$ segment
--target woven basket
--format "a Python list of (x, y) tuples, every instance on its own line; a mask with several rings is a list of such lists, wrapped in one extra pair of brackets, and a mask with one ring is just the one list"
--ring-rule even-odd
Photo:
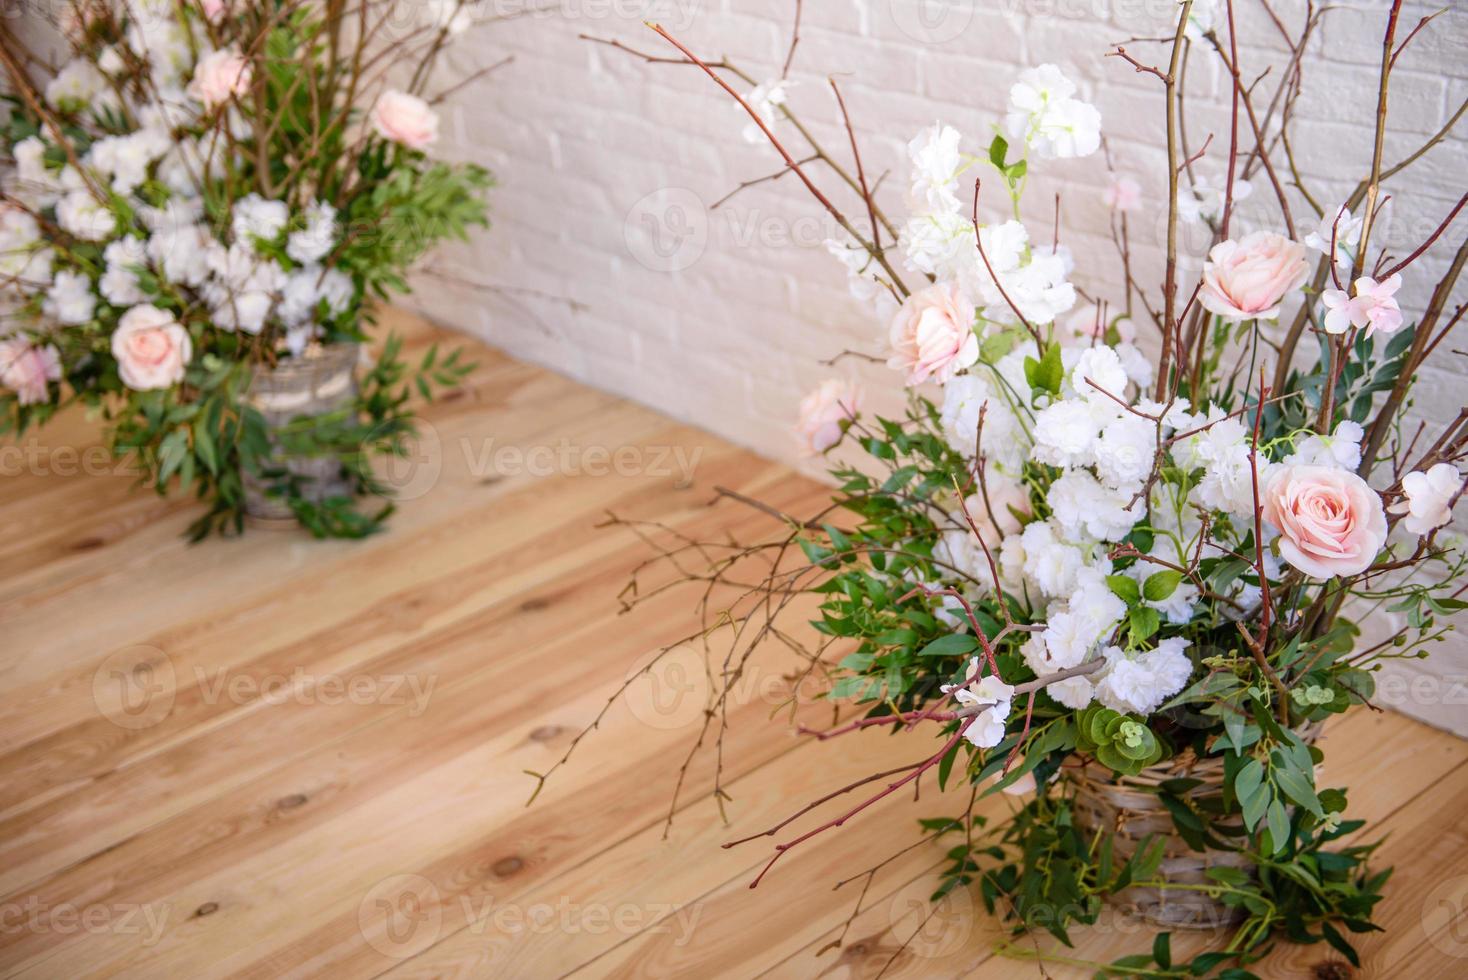
[[(1131, 776), (1119, 776), (1092, 760), (1074, 756), (1060, 771), (1060, 777), (1073, 787), (1073, 811), (1077, 827), (1087, 832), (1109, 834), (1116, 862), (1129, 859), (1148, 836), (1164, 841), (1164, 854), (1156, 877), (1177, 884), (1212, 884), (1205, 871), (1220, 866), (1241, 868), (1252, 874), (1252, 865), (1244, 855), (1231, 851), (1195, 851), (1177, 834), (1171, 815), (1157, 797), (1157, 786), (1170, 779), (1189, 778), (1202, 781), (1188, 793), (1195, 798), (1215, 798), (1222, 795), (1224, 771), (1222, 757), (1197, 758), (1189, 749), (1175, 757)], [(1110, 895), (1109, 899), (1154, 925), (1166, 928), (1214, 930), (1239, 921), (1245, 914), (1200, 890), (1133, 886)], [(1319, 737), (1319, 725), (1299, 729), (1299, 735), (1311, 744)]]

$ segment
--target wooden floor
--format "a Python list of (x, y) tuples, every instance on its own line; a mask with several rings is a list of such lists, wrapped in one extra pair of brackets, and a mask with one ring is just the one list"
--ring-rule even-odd
[[(0, 463), (0, 967), (6, 975), (59, 978), (95, 976), (688, 976), (864, 977), (885, 976), (1041, 976), (1036, 964), (993, 955), (1002, 932), (965, 893), (954, 897), (916, 934), (942, 851), (924, 846), (901, 855), (875, 881), (841, 948), (822, 953), (854, 906), (857, 886), (831, 887), (907, 844), (919, 818), (955, 809), (935, 796), (892, 800), (785, 860), (756, 892), (745, 887), (769, 853), (760, 843), (726, 850), (719, 843), (767, 826), (811, 798), (861, 775), (912, 760), (931, 747), (871, 732), (841, 743), (806, 744), (765, 720), (786, 682), (774, 668), (741, 690), (727, 754), (731, 827), (709, 801), (710, 768), (694, 764), (669, 836), (663, 830), (677, 768), (702, 713), (702, 667), (680, 659), (635, 686), (528, 809), (529, 770), (545, 770), (627, 674), (690, 626), (690, 596), (667, 595), (618, 617), (617, 591), (647, 550), (627, 530), (594, 528), (607, 510), (701, 532), (768, 526), (768, 519), (728, 503), (709, 509), (710, 487), (723, 483), (798, 510), (820, 501), (824, 491), (782, 468), (635, 406), (481, 348), (471, 385), (429, 414), (438, 447), (402, 478), (409, 494), (387, 533), (364, 543), (317, 543), (294, 531), (255, 530), (239, 541), (183, 542), (195, 506), (130, 491), (126, 473), (98, 474), (95, 430), (72, 415)], [(1353, 787), (1351, 811), (1390, 835), (1380, 855), (1398, 868), (1379, 936), (1362, 938), (1366, 969), (1327, 973), (1327, 947), (1283, 947), (1258, 972), (1265, 977), (1468, 977), (1468, 744), (1393, 715), (1358, 711), (1328, 732), (1329, 776)], [(1048, 940), (1019, 948), (1078, 959), (1107, 959), (1150, 946), (1145, 930), (1113, 917), (1064, 951)], [(697, 462), (693, 486), (680, 486), (676, 449)], [(433, 339), (429, 328), (401, 317), (415, 349)], [(1090, 971), (1047, 959), (1047, 976), (1088, 976)], [(1202, 940), (1174, 938), (1177, 956)]]

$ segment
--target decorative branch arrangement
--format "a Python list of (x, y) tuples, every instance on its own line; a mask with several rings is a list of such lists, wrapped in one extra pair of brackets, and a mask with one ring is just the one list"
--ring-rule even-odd
[[(372, 457), (403, 453), (414, 426), (409, 397), (461, 381), (467, 367), (434, 351), (411, 369), (390, 339), (373, 368), (357, 380), (349, 347), (340, 374), (312, 387), (330, 409), (292, 423), (293, 396), (262, 405), (259, 379), (286, 365), (305, 377), (327, 364), (326, 351), (367, 340), (375, 302), (407, 288), (406, 271), (434, 242), (486, 223), (487, 174), (481, 167), (434, 162), (427, 154), (439, 130), (434, 105), (454, 90), (428, 95), (438, 57), (473, 17), (466, 0), (436, 0), (418, 9), (419, 23), (403, 24), (401, 7), (386, 0), (275, 0), (262, 4), (215, 0), (72, 0), (63, 21), (70, 60), (56, 69), (6, 35), (0, 41), (9, 90), (0, 179), (0, 433), (23, 432), (74, 400), (93, 406), (109, 421), (108, 443), (119, 456), (130, 456), (157, 492), (192, 492), (211, 505), (192, 533), (239, 529), (252, 493), (269, 496), (318, 536), (355, 536), (372, 532), (392, 507), (362, 514), (355, 499), (389, 492), (373, 474)], [(319, 460), (335, 490), (306, 485), (297, 462)]]
[[(1373, 152), (1347, 201), (1322, 203), (1301, 178), (1291, 116), (1304, 84), (1305, 49), (1327, 10), (1309, 4), (1296, 31), (1263, 5), (1290, 50), (1271, 87), (1242, 68), (1232, 0), (1184, 3), (1164, 38), (1129, 40), (1110, 54), (1160, 84), (1167, 160), (1165, 274), (1156, 292), (1135, 278), (1127, 220), (1144, 206), (1141, 184), (1114, 171), (1107, 193), (1125, 295), (1078, 305), (1059, 217), (1040, 239), (1019, 218), (1031, 167), (1102, 150), (1100, 114), (1054, 64), (1022, 72), (984, 153), (966, 153), (958, 130), (936, 124), (909, 142), (911, 215), (898, 227), (882, 211), (841, 90), (831, 83), (834, 108), (849, 140), (850, 170), (799, 121), (784, 97), (788, 72), (763, 84), (728, 61), (707, 61), (654, 24), (675, 54), (654, 56), (613, 40), (592, 39), (652, 63), (688, 66), (709, 76), (751, 119), (745, 136), (772, 145), (783, 167), (743, 187), (793, 174), (848, 237), (828, 243), (859, 297), (891, 320), (888, 365), (902, 373), (909, 401), (901, 419), (864, 417), (856, 385), (832, 378), (802, 402), (797, 432), (812, 455), (854, 442), (865, 454), (860, 466), (833, 464), (834, 501), (807, 518), (722, 490), (780, 522), (780, 534), (757, 542), (693, 540), (667, 527), (618, 520), (657, 550), (623, 593), (629, 608), (686, 582), (698, 585), (700, 626), (666, 651), (701, 643), (715, 684), (702, 729), (679, 773), (713, 737), (716, 798), (724, 804), (723, 749), (731, 702), (758, 649), (773, 641), (806, 664), (794, 684), (819, 675), (835, 712), (854, 705), (860, 716), (807, 735), (849, 740), (872, 728), (937, 735), (915, 762), (829, 791), (769, 829), (725, 846), (777, 840), (757, 886), (784, 855), (932, 774), (941, 788), (965, 787), (961, 814), (923, 821), (919, 841), (958, 833), (940, 893), (969, 885), (1019, 933), (1043, 928), (1068, 944), (1071, 925), (1097, 921), (1104, 898), (1126, 902), (1163, 927), (1234, 925), (1226, 943), (1185, 963), (1172, 963), (1166, 933), (1151, 950), (1095, 967), (1100, 975), (1245, 977), (1272, 937), (1329, 944), (1356, 963), (1348, 934), (1379, 928), (1370, 919), (1388, 872), (1367, 868), (1372, 847), (1341, 840), (1362, 827), (1347, 817), (1346, 790), (1317, 784), (1321, 724), (1355, 705), (1372, 705), (1375, 672), (1390, 658), (1421, 657), (1452, 628), (1440, 619), (1463, 608), (1468, 556), (1447, 526), (1464, 487), (1468, 408), (1442, 425), (1405, 422), (1412, 382), (1464, 313), (1451, 305), (1468, 241), (1436, 284), (1423, 281), (1421, 259), (1451, 237), (1462, 201), (1405, 257), (1390, 255), (1373, 238), (1388, 183), (1448, 136), (1468, 105), (1406, 158), (1391, 164), (1384, 151), (1391, 72), (1430, 17), (1399, 40), (1399, 2), (1385, 16)], [(1217, 56), (1232, 82), (1228, 136), (1190, 147), (1186, 95), (1189, 60)], [(1277, 224), (1249, 229), (1237, 205), (1262, 174), (1277, 201)], [(1182, 224), (1206, 225), (1213, 237), (1199, 280), (1185, 277), (1178, 236)], [(990, 828), (974, 806), (997, 789), (1029, 794), (1011, 818)], [(1139, 794), (1173, 829), (1138, 841), (1123, 834)], [(1356, 624), (1385, 610), (1403, 618), (1407, 629), (1371, 646)], [(997, 184), (1009, 195), (1010, 220), (982, 222), (979, 195)], [(781, 623), (806, 598), (820, 606), (810, 642)], [(1409, 324), (1398, 293), (1425, 301), (1425, 313)], [(1129, 51), (1147, 43), (1165, 45), (1156, 65)], [(1203, 161), (1223, 153), (1218, 185), (1202, 175)], [(1302, 198), (1318, 225), (1299, 241)], [(865, 872), (854, 918), (884, 860)], [(828, 816), (802, 833), (786, 829), (817, 812)], [(1314, 357), (1295, 356), (1307, 336), (1317, 343)], [(835, 201), (846, 193), (861, 203), (849, 213)]]

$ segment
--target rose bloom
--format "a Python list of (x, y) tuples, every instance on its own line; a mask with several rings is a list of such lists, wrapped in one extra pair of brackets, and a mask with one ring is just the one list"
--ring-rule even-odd
[(200, 59), (188, 88), (188, 95), (202, 102), (207, 108), (212, 108), (248, 91), (252, 77), (251, 67), (241, 54), (232, 48), (226, 48), (209, 53)]
[(181, 381), (186, 367), (192, 356), (191, 340), (187, 332), (170, 313), (148, 304), (131, 307), (121, 318), (111, 338), (111, 350), (118, 363), (121, 381), (133, 390), (150, 390), (167, 388)]
[(1356, 575), (1372, 565), (1388, 533), (1380, 496), (1360, 477), (1344, 469), (1309, 465), (1281, 465), (1269, 479), (1261, 494), (1262, 517), (1281, 532), (1278, 541), (1280, 555), (1292, 566), (1315, 578)]
[(424, 100), (404, 92), (392, 90), (384, 93), (374, 106), (372, 112), (372, 124), (376, 132), (385, 139), (415, 150), (427, 147), (438, 138), (438, 116)]
[(1229, 240), (1214, 246), (1205, 265), (1199, 299), (1205, 308), (1229, 320), (1278, 319), (1283, 298), (1304, 283), (1310, 271), (1303, 246), (1273, 232), (1257, 231), (1237, 241)]
[(828, 379), (801, 401), (796, 429), (805, 455), (817, 455), (829, 449), (840, 441), (843, 431), (843, 423), (855, 418), (861, 401), (861, 390), (853, 383), (837, 379)]
[(931, 378), (941, 384), (948, 382), (959, 369), (975, 364), (979, 355), (979, 340), (973, 329), (976, 310), (974, 305), (955, 283), (934, 285), (911, 295), (897, 312), (891, 323), (890, 338), (893, 354), (888, 360), (888, 366), (905, 372), (907, 386), (915, 386)]
[(0, 384), (14, 392), (21, 405), (39, 404), (49, 400), (48, 382), (60, 380), (61, 374), (59, 353), (53, 345), (33, 346), (24, 339), (17, 337), (0, 342)]

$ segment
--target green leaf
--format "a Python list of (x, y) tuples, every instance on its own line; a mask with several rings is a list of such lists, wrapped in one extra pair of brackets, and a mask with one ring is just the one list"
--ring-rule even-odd
[(1142, 588), (1143, 594), (1148, 601), (1157, 602), (1165, 600), (1175, 591), (1183, 576), (1181, 572), (1171, 569), (1167, 569), (1150, 575), (1145, 581)]
[(1310, 779), (1297, 770), (1290, 768), (1277, 768), (1273, 774), (1274, 780), (1283, 792), (1295, 803), (1306, 808), (1317, 818), (1324, 818), (1324, 810)]
[(1106, 577), (1106, 581), (1112, 592), (1127, 603), (1128, 607), (1134, 607), (1140, 604), (1141, 598), (1141, 590), (1136, 580), (1126, 575), (1114, 574)]
[(1008, 144), (1004, 137), (996, 134), (989, 148), (989, 159), (992, 165), (1001, 171), (1005, 170), (1005, 159), (1008, 149)]
[(1160, 616), (1157, 610), (1147, 607), (1137, 607), (1130, 610), (1129, 619), (1132, 643), (1141, 643), (1156, 633), (1160, 626)]
[(917, 655), (921, 657), (959, 657), (969, 654), (978, 648), (978, 643), (974, 637), (966, 633), (955, 633), (941, 636), (925, 645)]
[(1263, 765), (1256, 759), (1251, 759), (1240, 770), (1234, 781), (1234, 792), (1244, 816), (1245, 826), (1252, 831), (1263, 813), (1268, 797), (1267, 791), (1263, 784)]
[(1350, 943), (1327, 921), (1322, 921), (1321, 926), (1324, 937), (1328, 943), (1345, 957), (1353, 967), (1359, 969), (1361, 964), (1358, 955)]
[(1031, 385), (1057, 395), (1059, 394), (1064, 376), (1060, 344), (1052, 342), (1046, 348), (1042, 358), (1037, 366), (1036, 379)]
[(1276, 797), (1270, 804), (1266, 812), (1266, 824), (1273, 853), (1278, 853), (1284, 850), (1289, 841), (1290, 835), (1290, 824), (1287, 811), (1283, 803)]
[(1158, 934), (1154, 940), (1152, 958), (1161, 969), (1165, 970), (1170, 969), (1172, 964), (1170, 946), (1170, 933), (1163, 932)]

